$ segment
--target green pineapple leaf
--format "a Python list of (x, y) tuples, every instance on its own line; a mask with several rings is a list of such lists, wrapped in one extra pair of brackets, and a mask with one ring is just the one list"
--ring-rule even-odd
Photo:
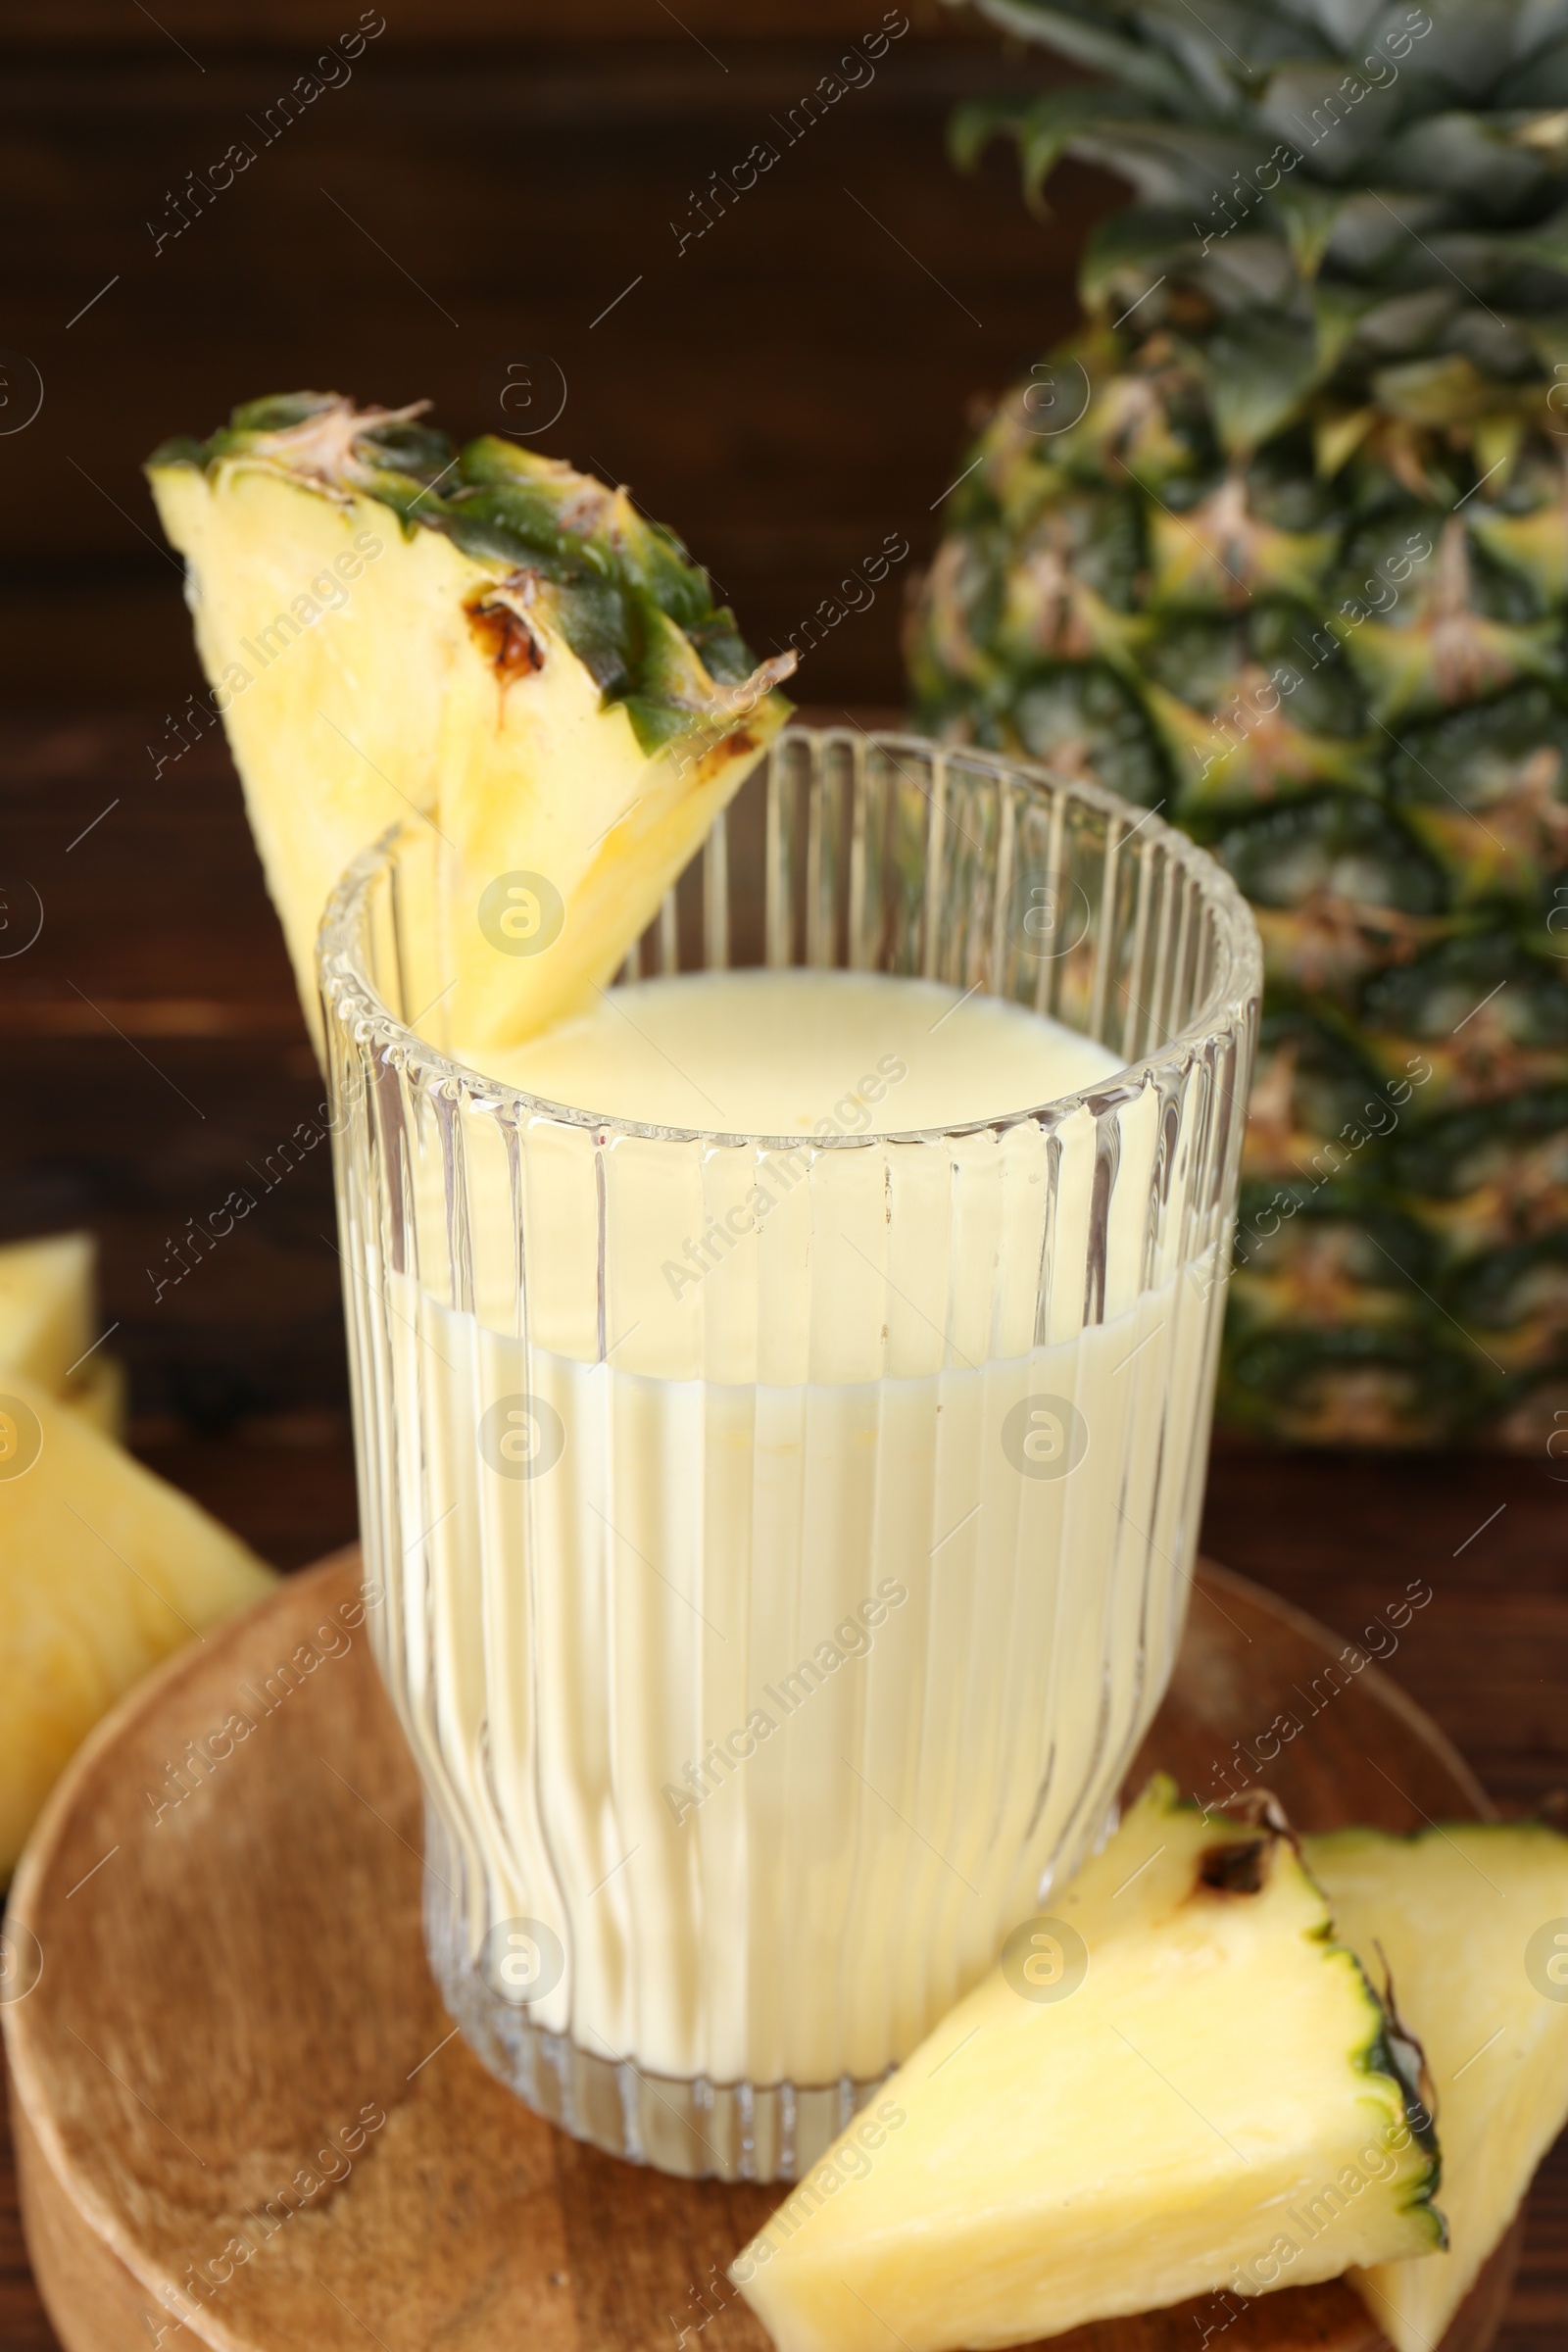
[(1143, 284), (1152, 285), (1173, 253), (1185, 260), (1200, 258), (1203, 230), (1176, 209), (1135, 207), (1108, 217), (1093, 230), (1080, 267), (1080, 293), (1091, 310), (1102, 310), (1120, 286), (1133, 296)]
[(1117, 12), (1109, 8), (1050, 5), (1048, 0), (999, 0), (985, 12), (1005, 28), (1028, 39), (1043, 41), (1083, 67), (1107, 74), (1119, 88), (1179, 107), (1192, 98), (1189, 81), (1178, 62), (1162, 49), (1111, 29), (1108, 20)]
[(1281, 179), (1269, 200), (1282, 220), (1295, 264), (1302, 278), (1315, 279), (1348, 205), (1356, 200), (1341, 191), (1293, 177)]
[(1222, 446), (1233, 455), (1249, 455), (1301, 412), (1305, 397), (1318, 380), (1320, 364), (1312, 331), (1285, 318), (1241, 318), (1229, 320), (1212, 334), (1205, 347), (1204, 360), (1216, 428)]

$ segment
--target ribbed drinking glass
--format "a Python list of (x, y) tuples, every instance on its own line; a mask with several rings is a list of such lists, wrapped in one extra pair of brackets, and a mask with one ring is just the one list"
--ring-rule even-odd
[(884, 733), (788, 730), (719, 822), (621, 976), (795, 964), (934, 979), (1027, 1004), (1104, 1044), (1125, 1067), (1087, 1091), (948, 1132), (867, 1133), (830, 1103), (809, 1138), (660, 1129), (533, 1098), (448, 1056), (443, 844), (428, 823), (410, 824), (355, 863), (326, 910), (320, 940), (367, 1572), (382, 1589), (377, 1656), (427, 1793), (426, 1942), (447, 2006), (486, 2064), (542, 2113), (602, 2147), (689, 2176), (798, 2178), (884, 2075), (984, 1971), (1099, 1833), (1169, 1676), (1190, 1589), (1261, 970), (1252, 919), (1223, 872), (1182, 835), (1094, 786), (1004, 758)]

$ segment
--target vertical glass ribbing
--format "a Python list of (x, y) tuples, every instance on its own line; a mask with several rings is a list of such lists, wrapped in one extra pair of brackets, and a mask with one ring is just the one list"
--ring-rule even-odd
[[(406, 1018), (436, 998), (440, 853), (427, 826), (392, 836), (347, 876), (323, 921), (320, 973), (338, 1104), (337, 1178), (368, 1574), (385, 1589), (379, 1659), (430, 1800), (426, 1912), (432, 1961), (453, 2014), (493, 2070), (581, 2136), (677, 2172), (789, 2178), (813, 2160), (859, 2097), (991, 1963), (1009, 1930), (1095, 1835), (1169, 1677), (1192, 1567), (1260, 969), (1254, 931), (1230, 883), (1186, 838), (1095, 789), (1017, 762), (890, 735), (790, 730), (751, 780), (626, 970), (835, 963), (995, 992), (1110, 1042), (1130, 1065), (1090, 1092), (965, 1132), (778, 1139), (645, 1130), (532, 1100), (453, 1062)], [(729, 1232), (768, 1178), (779, 1201), (689, 1299), (667, 1299), (649, 1270), (658, 1236)]]

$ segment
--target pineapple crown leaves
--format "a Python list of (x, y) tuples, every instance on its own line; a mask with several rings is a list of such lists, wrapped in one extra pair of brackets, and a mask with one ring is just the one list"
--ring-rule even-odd
[(421, 528), (440, 531), (466, 554), (495, 570), (502, 600), (511, 602), (518, 575), (538, 585), (540, 614), (555, 626), (599, 684), (607, 706), (623, 704), (643, 749), (651, 755), (678, 736), (740, 724), (796, 667), (793, 653), (757, 663), (727, 608), (715, 605), (708, 575), (669, 529), (641, 515), (628, 492), (497, 436), (482, 436), (458, 449), (445, 434), (420, 422), (430, 404), (360, 409), (339, 394), (305, 392), (244, 403), (206, 442), (184, 437), (164, 444), (149, 461), (149, 470), (184, 464), (204, 471), (216, 487), (236, 469), (269, 470), (341, 504), (368, 495), (394, 511), (407, 537)]
[(999, 133), (1014, 139), (1031, 202), (1066, 154), (1117, 171), (1137, 191), (1133, 208), (1100, 227), (1085, 256), (1080, 291), (1093, 318), (1143, 338), (1163, 329), (1210, 395), (1222, 443), (1239, 455), (1305, 416), (1329, 427), (1366, 408), (1418, 429), (1471, 430), (1480, 419), (1511, 415), (1544, 427), (1552, 367), (1568, 354), (1568, 0), (1432, 0), (1431, 8), (1382, 0), (1205, 0), (1200, 12), (1178, 0), (976, 0), (985, 15), (1108, 80), (960, 109), (952, 128), (954, 155), (965, 166)]

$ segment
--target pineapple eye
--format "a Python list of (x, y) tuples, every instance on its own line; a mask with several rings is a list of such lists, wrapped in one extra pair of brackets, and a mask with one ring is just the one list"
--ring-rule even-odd
[(1276, 1839), (1270, 1836), (1262, 1836), (1243, 1843), (1217, 1845), (1206, 1850), (1200, 1859), (1199, 1882), (1216, 1892), (1231, 1894), (1255, 1894), (1262, 1891), (1267, 1874), (1267, 1859)]
[(508, 605), (497, 601), (485, 601), (468, 608), (469, 630), (503, 685), (543, 668), (544, 645), (533, 627)]

